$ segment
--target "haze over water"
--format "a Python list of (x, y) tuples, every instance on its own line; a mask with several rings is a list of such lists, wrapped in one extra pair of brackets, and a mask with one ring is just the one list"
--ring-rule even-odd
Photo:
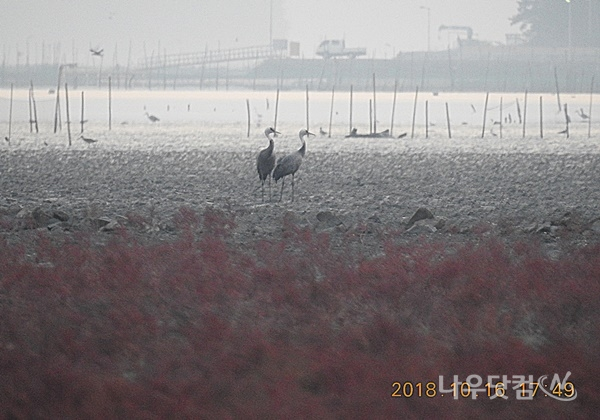
[(268, 44), (271, 38), (300, 42), (300, 55), (309, 58), (314, 57), (315, 49), (323, 39), (345, 39), (349, 47), (367, 47), (368, 57), (389, 58), (401, 51), (425, 51), (429, 44), (432, 51), (443, 50), (456, 43), (457, 36), (465, 37), (465, 30), (439, 31), (440, 25), (471, 27), (476, 39), (492, 42), (505, 42), (505, 33), (518, 33), (518, 28), (510, 25), (509, 18), (517, 13), (517, 0), (501, 0), (483, 3), (479, 0), (402, 2), (390, 0), (374, 2), (362, 0), (349, 3), (339, 0), (308, 0), (301, 2), (286, 0), (255, 0), (248, 2), (237, 0), (210, 0), (199, 3), (191, 0), (179, 0), (172, 2), (144, 1), (90, 0), (44, 3), (34, 0), (8, 0), (4, 5), (0, 20), (0, 31), (4, 56), (7, 63), (33, 64), (43, 62), (77, 62), (81, 65), (91, 65), (100, 60), (91, 56), (89, 48), (104, 49), (104, 65), (118, 63), (124, 66), (130, 56), (133, 62), (155, 54), (194, 52)]

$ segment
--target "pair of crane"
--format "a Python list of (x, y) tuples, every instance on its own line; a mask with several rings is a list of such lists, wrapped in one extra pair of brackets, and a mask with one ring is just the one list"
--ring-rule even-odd
[(276, 157), (274, 153), (274, 141), (271, 135), (281, 134), (270, 127), (263, 132), (269, 141), (269, 145), (266, 149), (261, 150), (257, 157), (257, 168), (261, 185), (262, 200), (264, 203), (264, 184), (268, 178), (269, 192), (269, 198), (271, 201), (271, 174), (276, 183), (280, 179), (282, 179), (281, 191), (279, 201), (282, 199), (284, 186), (285, 176), (292, 175), (292, 194), (291, 201), (294, 201), (294, 176), (300, 167), (306, 151), (306, 143), (304, 138), (314, 134), (305, 129), (299, 130), (299, 136), (303, 146), (294, 153), (281, 157), (276, 162)]

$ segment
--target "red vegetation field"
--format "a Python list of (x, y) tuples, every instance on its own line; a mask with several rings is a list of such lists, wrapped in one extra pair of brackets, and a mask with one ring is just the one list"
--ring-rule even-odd
[[(556, 261), (544, 256), (537, 244), (507, 243), (492, 239), (468, 245), (421, 242), (411, 246), (394, 244), (393, 238), (383, 244), (383, 255), (367, 259), (351, 235), (342, 249), (330, 247), (328, 236), (287, 224), (284, 240), (232, 246), (229, 236), (235, 221), (219, 211), (209, 210), (202, 216), (183, 208), (173, 222), (181, 232), (175, 242), (142, 244), (126, 231), (117, 232), (107, 245), (97, 245), (85, 234), (64, 238), (61, 244), (41, 234), (34, 248), (3, 243), (0, 248), (0, 417), (8, 419), (35, 418), (410, 418), (518, 418), (532, 417), (593, 418), (600, 409), (600, 302), (600, 246), (583, 247)], [(469, 375), (559, 375), (562, 379), (569, 370), (578, 395), (574, 401), (560, 402), (538, 393), (532, 401), (517, 400), (510, 386), (504, 399), (454, 397), (446, 394), (392, 398), (393, 382), (437, 383), (442, 374), (447, 385), (456, 374), (462, 381)]]

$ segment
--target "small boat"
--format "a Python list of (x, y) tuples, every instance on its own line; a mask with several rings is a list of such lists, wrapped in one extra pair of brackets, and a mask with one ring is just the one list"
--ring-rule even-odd
[(353, 128), (350, 134), (345, 136), (345, 138), (389, 138), (391, 137), (389, 129), (380, 132), (364, 134), (358, 134), (356, 128)]

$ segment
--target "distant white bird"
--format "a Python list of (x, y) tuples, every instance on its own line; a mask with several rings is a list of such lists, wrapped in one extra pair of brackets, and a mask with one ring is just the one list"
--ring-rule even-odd
[(321, 126), (319, 130), (320, 134), (320, 135), (324, 136), (328, 134), (329, 133), (324, 130), (323, 129)]
[(305, 136), (314, 135), (314, 134), (305, 129), (299, 130), (299, 137), (302, 143), (301, 148), (295, 152), (279, 159), (275, 168), (273, 171), (273, 177), (276, 183), (280, 179), (282, 179), (282, 185), (279, 202), (281, 201), (284, 187), (284, 180), (286, 176), (291, 175), (292, 177), (292, 202), (294, 199), (294, 177), (301, 164), (306, 151), (306, 143), (304, 139)]
[(271, 174), (276, 162), (276, 157), (273, 152), (274, 148), (274, 141), (269, 135), (281, 134), (270, 127), (264, 130), (265, 135), (269, 141), (269, 146), (266, 148), (260, 151), (257, 157), (257, 169), (261, 183), (262, 200), (264, 203), (264, 184), (267, 177), (269, 181), (269, 200), (271, 200)]
[(146, 117), (153, 123), (159, 121), (161, 120), (157, 117), (148, 113), (149, 112), (145, 112)]

